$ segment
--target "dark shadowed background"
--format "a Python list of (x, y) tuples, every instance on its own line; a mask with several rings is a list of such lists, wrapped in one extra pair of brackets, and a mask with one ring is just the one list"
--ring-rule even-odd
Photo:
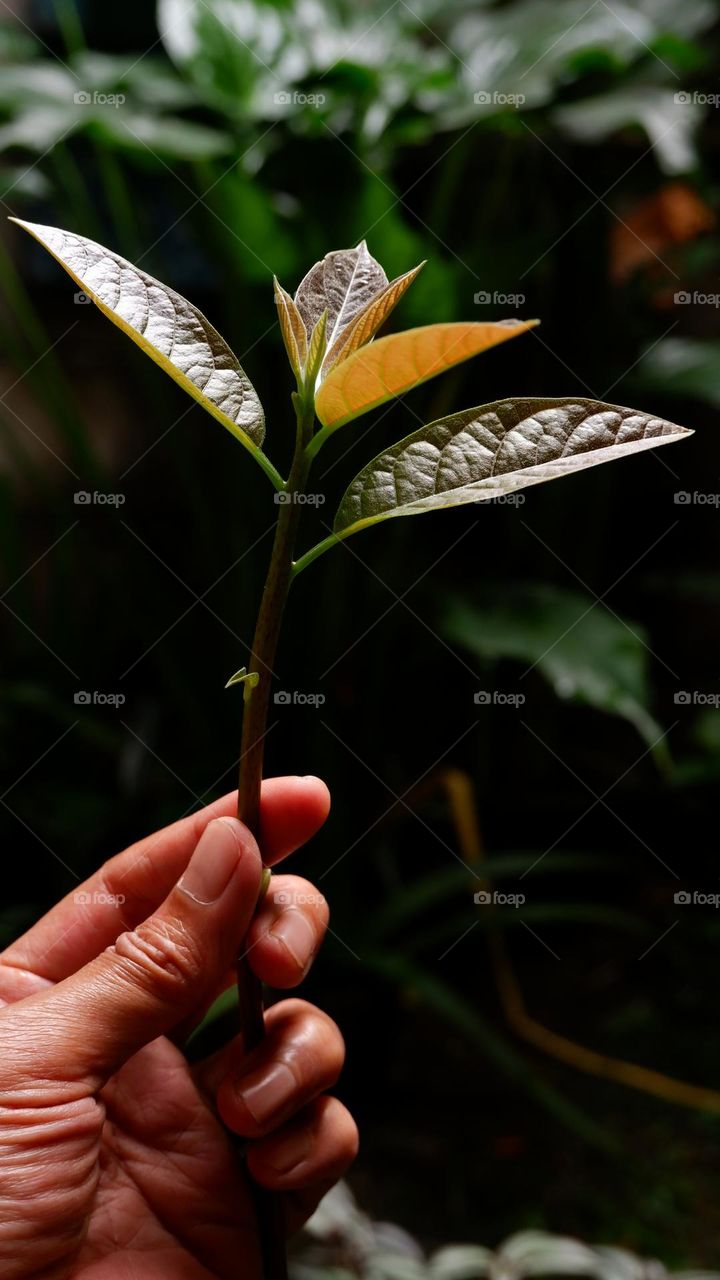
[[(401, 1222), (428, 1244), (457, 1238), (494, 1242), (519, 1227), (546, 1227), (657, 1254), (669, 1263), (711, 1264), (720, 1249), (720, 1032), (717, 1027), (719, 702), (720, 331), (718, 6), (709, 0), (409, 2), (181, 0), (113, 5), (14, 2), (0, 9), (0, 200), (3, 211), (99, 239), (194, 300), (232, 344), (267, 407), (267, 450), (282, 470), (292, 449), (291, 385), (272, 300), (273, 271), (290, 291), (317, 257), (363, 238), (391, 276), (429, 259), (391, 325), (540, 315), (542, 327), (341, 430), (320, 456), (313, 487), (328, 497), (303, 523), (303, 546), (323, 537), (348, 480), (380, 449), (437, 415), (507, 395), (589, 396), (640, 407), (696, 429), (692, 440), (494, 503), (382, 526), (338, 548), (303, 575), (293, 592), (279, 664), (281, 689), (324, 699), (273, 707), (267, 771), (321, 774), (333, 789), (334, 809), (324, 834), (292, 862), (329, 896), (333, 935), (306, 989), (341, 1022), (350, 1050), (342, 1092), (359, 1117), (364, 1144), (351, 1184), (370, 1211)], [(245, 660), (276, 512), (269, 487), (243, 450), (97, 312), (35, 243), (7, 224), (0, 232), (0, 724), (3, 941), (124, 844), (234, 786), (242, 695), (222, 686)], [(666, 1101), (615, 1081), (619, 1060), (663, 1073)], [(525, 903), (493, 909), (473, 902), (482, 877)], [(680, 1081), (717, 1089), (705, 1108), (681, 1105)]]

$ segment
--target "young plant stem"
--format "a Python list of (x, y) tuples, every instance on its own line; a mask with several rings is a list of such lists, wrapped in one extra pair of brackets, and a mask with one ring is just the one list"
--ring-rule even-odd
[[(279, 511), (270, 563), (259, 610), (248, 671), (259, 676), (256, 685), (246, 684), (238, 794), (238, 816), (259, 839), (260, 832), (260, 799), (266, 731), (274, 661), (287, 597), (292, 577), (294, 547), (302, 507), (297, 499), (304, 491), (311, 460), (305, 450), (314, 426), (313, 397), (303, 398), (297, 394), (293, 397), (297, 418), (297, 432), (295, 452), (289, 477), (278, 497)], [(263, 1264), (263, 1280), (286, 1280), (287, 1270), (282, 1203), (278, 1196), (256, 1186), (255, 1197)], [(250, 967), (246, 957), (239, 957), (237, 975), (240, 1027), (246, 1051), (254, 1048), (264, 1037), (264, 1023), (262, 985)]]

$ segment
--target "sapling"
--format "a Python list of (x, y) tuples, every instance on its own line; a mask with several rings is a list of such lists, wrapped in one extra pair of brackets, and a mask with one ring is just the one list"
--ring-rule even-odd
[[(274, 488), (277, 513), (275, 536), (249, 660), (227, 683), (243, 685), (244, 706), (237, 815), (257, 833), (271, 677), (286, 599), (292, 582), (330, 548), (380, 521), (493, 499), (622, 456), (679, 440), (692, 432), (647, 413), (583, 398), (509, 398), (457, 412), (420, 428), (370, 461), (347, 487), (328, 537), (297, 555), (298, 528), (313, 460), (335, 432), (369, 411), (467, 359), (529, 330), (537, 321), (434, 323), (375, 339), (375, 335), (418, 274), (422, 264), (391, 281), (364, 245), (331, 253), (311, 268), (292, 297), (274, 281), (280, 327), (296, 385), (291, 397), (296, 421), (296, 442), (289, 474), (284, 479), (263, 449), (265, 422), (259, 397), (230, 347), (197, 308), (179, 294), (99, 244), (64, 230), (17, 221), (49, 251), (95, 304), (243, 445)], [(241, 1032), (249, 1048), (263, 1036), (262, 992), (245, 962), (238, 963)], [(265, 1196), (260, 1198), (259, 1211), (266, 1280), (280, 1280), (285, 1273), (285, 1257), (277, 1215)]]

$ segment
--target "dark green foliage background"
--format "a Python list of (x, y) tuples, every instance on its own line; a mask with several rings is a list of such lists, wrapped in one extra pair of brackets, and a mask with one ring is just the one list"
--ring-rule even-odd
[[(376, 1215), (401, 1221), (425, 1241), (494, 1240), (523, 1226), (545, 1226), (699, 1265), (713, 1263), (720, 1245), (718, 1120), (600, 1084), (521, 1046), (504, 1025), (484, 943), (487, 924), (453, 855), (458, 846), (441, 793), (415, 797), (414, 784), (451, 765), (473, 778), (487, 853), (545, 860), (523, 883), (528, 909), (501, 917), (530, 1010), (552, 1029), (607, 1053), (719, 1089), (716, 1002), (717, 913), (674, 905), (678, 888), (719, 889), (715, 834), (720, 755), (720, 710), (674, 703), (678, 690), (718, 693), (718, 507), (674, 502), (676, 492), (717, 491), (720, 320), (713, 305), (673, 305), (677, 290), (716, 291), (719, 253), (712, 231), (658, 249), (628, 281), (612, 281), (611, 247), (639, 204), (680, 181), (711, 211), (717, 206), (718, 109), (700, 106), (694, 128), (676, 92), (714, 91), (720, 66), (715, 4), (633, 6), (643, 39), (628, 33), (626, 7), (593, 6), (591, 35), (570, 27), (586, 5), (404, 5), (395, 7), (248, 5), (245, 45), (232, 41), (204, 4), (193, 59), (178, 70), (166, 53), (150, 6), (26, 5), (23, 25), (1, 26), (0, 146), (4, 211), (95, 236), (189, 296), (232, 343), (267, 406), (267, 451), (282, 468), (291, 450), (290, 388), (270, 285), (273, 270), (291, 290), (314, 260), (363, 236), (391, 275), (430, 260), (392, 323), (503, 316), (510, 308), (475, 304), (477, 291), (525, 294), (521, 314), (542, 316), (543, 327), (342, 431), (320, 456), (313, 484), (328, 500), (305, 520), (305, 545), (323, 536), (347, 481), (382, 446), (445, 412), (510, 394), (588, 395), (637, 405), (697, 429), (689, 443), (529, 492), (523, 506), (483, 506), (379, 527), (309, 569), (292, 594), (279, 668), (281, 688), (324, 694), (323, 707), (277, 706), (268, 743), (268, 772), (320, 773), (332, 787), (335, 808), (325, 833), (292, 864), (318, 881), (333, 907), (333, 934), (307, 990), (339, 1017), (351, 1048), (344, 1088), (365, 1133), (354, 1186)], [(84, 874), (126, 843), (233, 786), (242, 698), (222, 685), (245, 660), (275, 513), (268, 484), (237, 445), (89, 307), (74, 306), (72, 284), (34, 245), (10, 230), (0, 236), (2, 371), (7, 390), (0, 405), (1, 684), (3, 939), (11, 937)], [(526, 93), (524, 109), (481, 110), (476, 90)], [(79, 688), (124, 693), (121, 710), (73, 704)], [(125, 92), (123, 107), (76, 108), (74, 91)], [(474, 704), (478, 688), (524, 693), (522, 709)], [(122, 508), (75, 505), (77, 489), (124, 494)], [(275, 103), (275, 92), (325, 94), (322, 106)], [(571, 132), (572, 111), (595, 100), (586, 137)], [(497, 885), (518, 889), (516, 863)], [(303, 50), (290, 78), (286, 49)]]

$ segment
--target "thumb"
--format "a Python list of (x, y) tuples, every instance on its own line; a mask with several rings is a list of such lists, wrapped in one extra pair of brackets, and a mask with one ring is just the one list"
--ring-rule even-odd
[(32, 1052), (29, 1064), (33, 1076), (49, 1073), (52, 1079), (88, 1081), (95, 1090), (140, 1048), (169, 1031), (213, 993), (234, 963), (253, 914), (260, 888), (261, 858), (251, 833), (235, 818), (218, 818), (208, 824), (182, 877), (156, 912), (133, 930), (120, 935), (114, 944), (70, 978), (7, 1011), (17, 1014), (24, 1026), (15, 1029)]

